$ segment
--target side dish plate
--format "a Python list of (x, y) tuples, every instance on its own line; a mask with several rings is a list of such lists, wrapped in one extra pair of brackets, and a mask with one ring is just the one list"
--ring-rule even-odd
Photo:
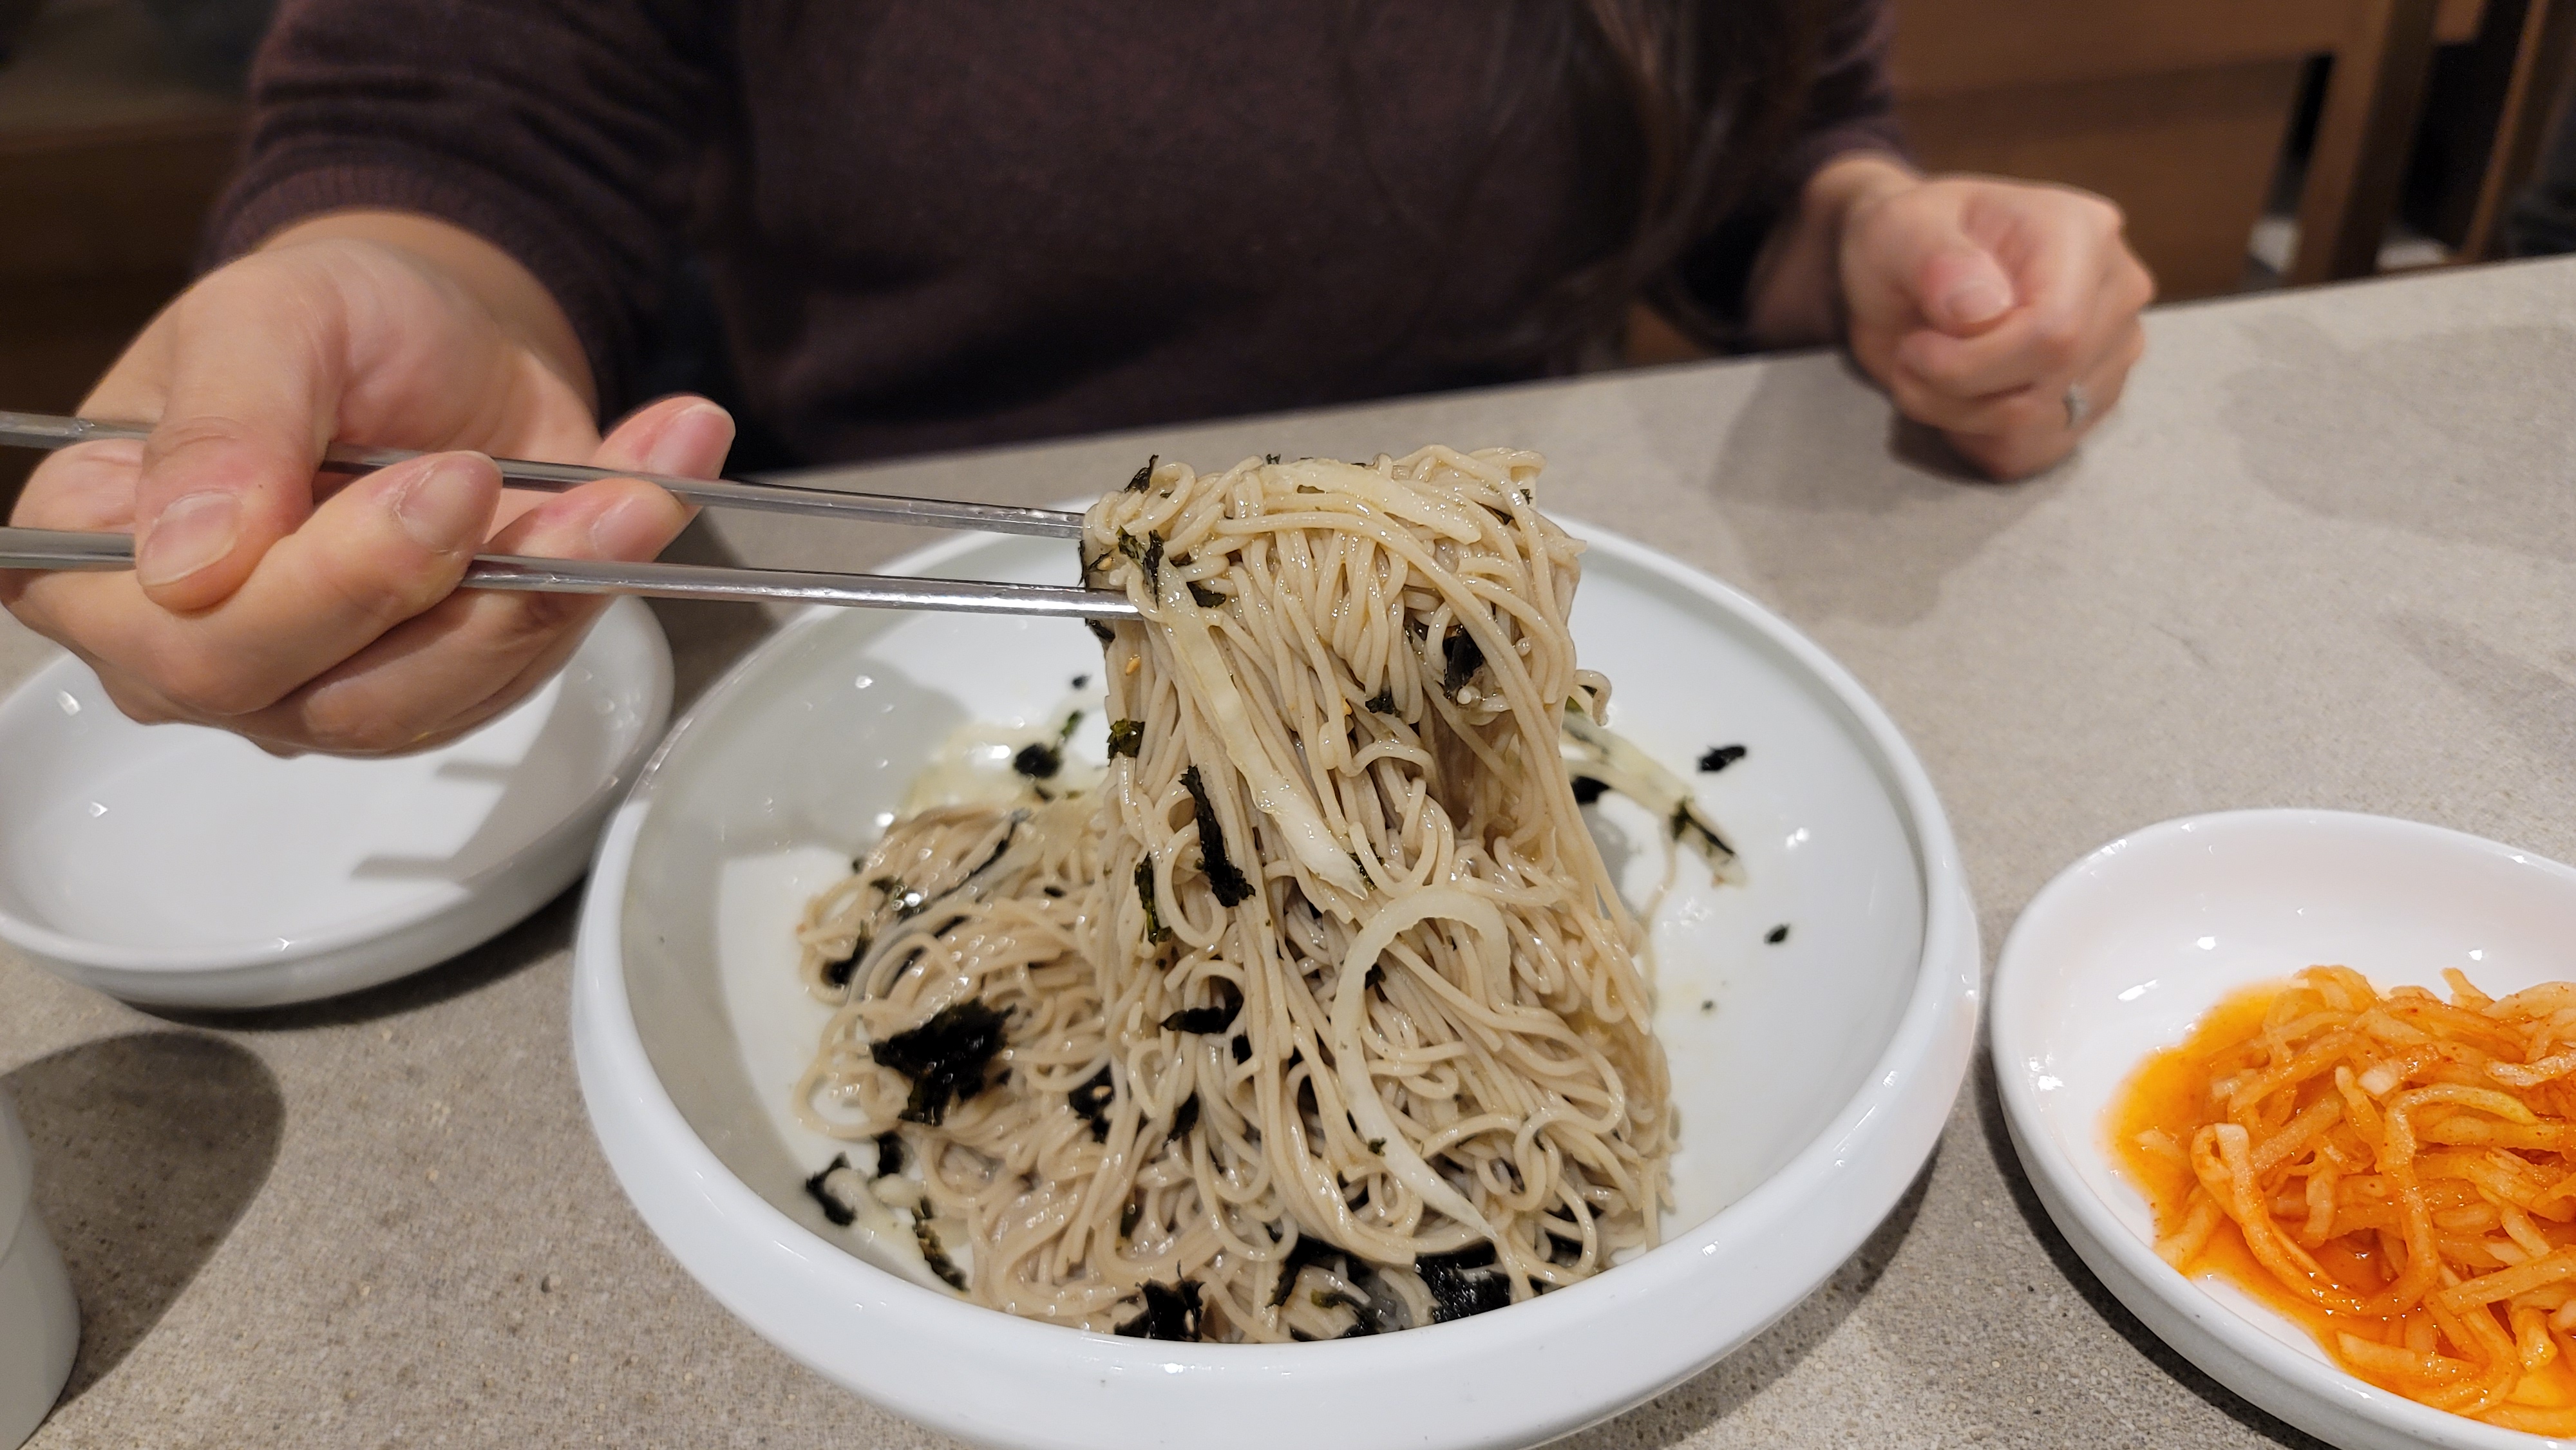
[(672, 700), (669, 650), (649, 608), (628, 599), (609, 608), (562, 672), (530, 698), (461, 739), (419, 755), (377, 760), (270, 756), (234, 734), (189, 725), (141, 726), (119, 714), (88, 667), (65, 655), (0, 702), (0, 934), (46, 970), (128, 1001), (191, 1008), (256, 1008), (310, 1000), (371, 987), (446, 959), (508, 929), (580, 877), (606, 815), (660, 736)]
[(2086, 1264), (2150, 1329), (2222, 1383), (2286, 1421), (2348, 1450), (2441, 1446), (2469, 1450), (2531, 1450), (2554, 1442), (2425, 1407), (2342, 1372), (2303, 1330), (2226, 1283), (2187, 1278), (2155, 1257), (2149, 1205), (2114, 1169), (2104, 1117), (2116, 1093), (2148, 1055), (2174, 1044), (2223, 996), (2321, 963), (2352, 966), (2382, 989), (2410, 983), (2448, 994), (2440, 971), (2455, 966), (2495, 996), (2576, 975), (2576, 869), (2493, 841), (2415, 822), (2331, 811), (2282, 809), (2222, 813), (2162, 822), (2107, 844), (2069, 867), (2036, 896), (2009, 934), (1992, 987), (1991, 1052), (2011, 1136), (2042, 1203)]

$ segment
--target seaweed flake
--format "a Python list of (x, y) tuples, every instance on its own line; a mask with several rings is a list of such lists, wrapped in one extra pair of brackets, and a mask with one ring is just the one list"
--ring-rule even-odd
[(1271, 465), (1278, 465), (1281, 461), (1281, 455), (1274, 452), (1265, 454), (1265, 463)]
[(1088, 673), (1073, 675), (1070, 688), (1078, 690), (1085, 688), (1090, 678)]
[(1040, 742), (1022, 747), (1013, 758), (1013, 768), (1018, 774), (1036, 780), (1050, 779), (1060, 773), (1062, 766), (1062, 754), (1055, 746)]
[(1145, 939), (1148, 943), (1157, 943), (1170, 939), (1171, 931), (1160, 920), (1156, 893), (1152, 859), (1150, 855), (1139, 858), (1134, 880), (1146, 918)]
[(835, 1172), (848, 1169), (850, 1165), (846, 1154), (836, 1154), (832, 1161), (802, 1183), (805, 1190), (817, 1202), (826, 1219), (835, 1226), (846, 1227), (856, 1222), (856, 1212), (831, 1193), (826, 1186), (826, 1180)]
[(1195, 603), (1203, 608), (1217, 608), (1225, 604), (1227, 596), (1192, 580), (1187, 583), (1188, 590)]
[(968, 1290), (968, 1282), (947, 1255), (935, 1232), (927, 1220), (916, 1218), (914, 1225), (916, 1242), (927, 1266), (933, 1274), (954, 1289), (962, 1293)]
[(1234, 1062), (1239, 1065), (1248, 1061), (1253, 1053), (1247, 1035), (1237, 1034), (1230, 1040), (1230, 1051)]
[(875, 1043), (869, 1051), (874, 1060), (912, 1080), (912, 1089), (901, 1119), (938, 1127), (951, 1103), (971, 1098), (984, 1090), (986, 1069), (1004, 1044), (1005, 1013), (975, 998), (943, 1009), (924, 1024)]
[(1052, 899), (1062, 899), (1066, 893), (1062, 887), (1050, 884), (1041, 888), (1044, 895)]
[(1159, 463), (1159, 454), (1149, 455), (1149, 461), (1137, 470), (1125, 486), (1125, 492), (1143, 492), (1149, 487)]
[(1790, 932), (1790, 927), (1785, 923), (1776, 926), (1765, 935), (1766, 944), (1776, 945), (1784, 943), (1788, 939)]
[(1205, 790), (1199, 768), (1194, 764), (1183, 771), (1182, 781), (1194, 801), (1203, 869), (1220, 904), (1227, 907), (1235, 906), (1253, 894), (1253, 885), (1228, 858), (1222, 831), (1211, 802)]
[(1485, 657), (1479, 645), (1464, 627), (1450, 632), (1444, 639), (1443, 650), (1445, 669), (1443, 680), (1443, 692), (1454, 696), (1485, 663)]
[(1166, 1135), (1167, 1142), (1187, 1135), (1197, 1126), (1201, 1111), (1199, 1097), (1194, 1093), (1185, 1099), (1175, 1112), (1172, 1124)]
[(1352, 1326), (1337, 1337), (1343, 1339), (1371, 1336), (1377, 1332), (1372, 1322), (1372, 1307), (1370, 1303), (1338, 1290), (1318, 1290), (1309, 1296), (1310, 1302), (1320, 1309), (1347, 1308), (1352, 1311), (1354, 1318)]
[(880, 1178), (900, 1174), (904, 1168), (905, 1148), (900, 1132), (888, 1131), (875, 1138), (876, 1158), (875, 1176)]
[(1585, 776), (1574, 776), (1572, 780), (1573, 796), (1579, 806), (1595, 805), (1607, 789), (1606, 783), (1596, 778)]
[(1141, 545), (1133, 534), (1122, 534), (1119, 539), (1119, 551), (1136, 562), (1144, 576), (1150, 592), (1159, 593), (1159, 571), (1163, 561), (1164, 541), (1159, 533), (1149, 532)]
[(1114, 1332), (1120, 1336), (1173, 1341), (1193, 1341), (1199, 1338), (1202, 1315), (1200, 1284), (1184, 1280), (1173, 1287), (1149, 1282), (1142, 1286), (1143, 1309), (1137, 1318), (1116, 1327)]
[(1487, 1242), (1446, 1254), (1417, 1256), (1414, 1266), (1434, 1299), (1434, 1323), (1448, 1322), (1506, 1306), (1510, 1301), (1510, 1280), (1494, 1268), (1496, 1250)]
[(1166, 1030), (1194, 1034), (1213, 1035), (1225, 1032), (1236, 1020), (1242, 1005), (1241, 993), (1231, 983), (1220, 980), (1214, 984), (1223, 1000), (1211, 1006), (1178, 1010), (1166, 1016), (1159, 1024)]
[(1342, 1260), (1346, 1251), (1326, 1240), (1313, 1235), (1301, 1235), (1282, 1261), (1280, 1276), (1274, 1288), (1271, 1303), (1272, 1307), (1283, 1305), (1294, 1291), (1294, 1286), (1303, 1269), (1311, 1265), (1326, 1265)]
[(1108, 754), (1113, 757), (1123, 756), (1134, 758), (1139, 756), (1144, 730), (1144, 721), (1128, 719), (1111, 722), (1108, 739)]
[(1364, 707), (1371, 712), (1382, 715), (1396, 714), (1397, 706), (1390, 687), (1383, 687), (1374, 695), (1364, 702)]
[(1105, 1065), (1100, 1071), (1070, 1091), (1067, 1100), (1070, 1110), (1088, 1122), (1096, 1142), (1105, 1142), (1109, 1127), (1107, 1113), (1115, 1098), (1115, 1087), (1111, 1068)]
[(918, 963), (925, 953), (924, 947), (916, 943), (897, 961), (890, 980), (900, 980), (912, 967)]
[(1697, 769), (1703, 773), (1714, 773), (1722, 771), (1748, 754), (1748, 748), (1740, 744), (1731, 744), (1711, 748), (1700, 756), (1697, 762)]
[(822, 967), (822, 976), (827, 985), (837, 989), (847, 986), (859, 962), (872, 944), (872, 937), (863, 931), (858, 935), (850, 952), (845, 956), (827, 961)]
[(1084, 623), (1086, 628), (1105, 645), (1114, 641), (1115, 634), (1111, 626), (1096, 618), (1085, 618)]
[(1703, 840), (1707, 846), (1727, 857), (1735, 856), (1733, 848), (1694, 810), (1692, 802), (1686, 799), (1676, 806), (1668, 824), (1674, 840), (1680, 842), (1695, 834)]

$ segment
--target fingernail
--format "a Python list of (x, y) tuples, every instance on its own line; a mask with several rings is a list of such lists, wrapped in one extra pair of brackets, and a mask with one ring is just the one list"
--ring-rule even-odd
[(718, 467), (733, 438), (734, 424), (727, 411), (711, 403), (701, 403), (681, 411), (666, 426), (647, 451), (643, 465), (645, 471), (664, 474), (686, 474)]
[(456, 455), (436, 459), (389, 501), (396, 521), (413, 541), (433, 553), (452, 553), (479, 542), (489, 521), (492, 501), (479, 485), (485, 465), (476, 455)]
[(668, 542), (669, 512), (664, 498), (650, 496), (623, 500), (595, 519), (589, 531), (593, 556), (605, 559), (648, 560), (656, 556)]
[(2012, 299), (2008, 289), (1993, 277), (1976, 277), (1964, 281), (1951, 289), (1943, 299), (1944, 309), (1952, 320), (1960, 324), (1975, 325), (1991, 321), (2009, 308)]
[(240, 534), (240, 508), (238, 498), (229, 492), (205, 491), (182, 496), (164, 508), (140, 545), (136, 566), (137, 580), (146, 587), (173, 583), (229, 555)]

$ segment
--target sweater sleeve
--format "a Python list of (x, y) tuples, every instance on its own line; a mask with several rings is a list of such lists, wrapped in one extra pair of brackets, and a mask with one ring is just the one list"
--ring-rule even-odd
[(711, 126), (725, 104), (715, 8), (685, 0), (285, 0), (255, 66), (245, 160), (210, 222), (209, 260), (230, 260), (290, 223), (328, 211), (375, 207), (429, 214), (487, 238), (528, 268), (562, 306), (585, 347), (605, 415), (629, 403), (637, 358), (675, 257)]
[(1795, 205), (1808, 181), (1830, 161), (1850, 153), (1867, 151), (1902, 156), (1907, 153), (1895, 115), (1887, 59), (1894, 23), (1889, 0), (1839, 0), (1820, 47), (1820, 63), (1794, 140), (1747, 185), (1736, 204), (1680, 262), (1679, 279), (1702, 324), (1703, 341), (1731, 348), (1742, 347), (1751, 270), (1766, 240)]

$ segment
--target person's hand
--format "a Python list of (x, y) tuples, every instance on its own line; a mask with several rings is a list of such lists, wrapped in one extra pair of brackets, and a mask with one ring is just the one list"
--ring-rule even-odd
[[(688, 511), (664, 490), (636, 480), (601, 480), (557, 496), (503, 490), (488, 454), (586, 463), (712, 477), (732, 442), (731, 418), (704, 399), (673, 398), (638, 411), (602, 441), (584, 396), (589, 380), (558, 309), (497, 250), (450, 267), (436, 254), (457, 232), (424, 250), (347, 236), (294, 240), (242, 258), (201, 280), (144, 330), (81, 408), (86, 416), (157, 423), (149, 442), (86, 444), (52, 456), (32, 476), (11, 521), (26, 527), (134, 532), (139, 556), (133, 573), (0, 573), (0, 603), (89, 662), (120, 709), (142, 722), (189, 721), (231, 729), (274, 751), (375, 755), (423, 750), (464, 733), (538, 687), (568, 657), (605, 601), (589, 597), (454, 590), (475, 552), (632, 561), (654, 558), (687, 522)], [(344, 484), (313, 471), (332, 441), (437, 451)]]
[(2138, 314), (2153, 299), (2154, 280), (2123, 240), (2121, 211), (2102, 197), (2070, 188), (1964, 176), (1886, 185), (1853, 202), (1840, 232), (1839, 263), (1849, 345), (1861, 366), (1885, 388), (1905, 416), (1939, 429), (1961, 455), (1995, 478), (2021, 478), (2061, 460), (2116, 402), (2145, 345)]

